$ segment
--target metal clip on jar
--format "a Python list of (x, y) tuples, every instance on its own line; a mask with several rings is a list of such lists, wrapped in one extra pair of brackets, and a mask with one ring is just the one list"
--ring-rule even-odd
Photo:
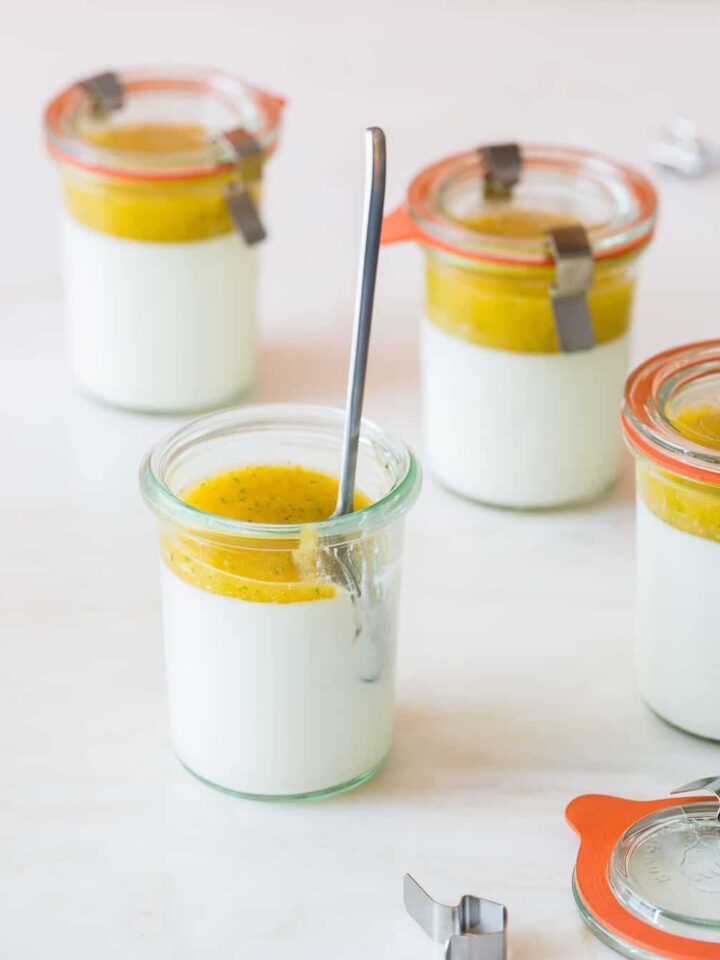
[(637, 669), (641, 693), (652, 709), (671, 723), (694, 734), (720, 740), (720, 605), (717, 598), (720, 581), (720, 340), (672, 348), (645, 361), (628, 378), (621, 422), (629, 445), (636, 458), (637, 494), (637, 551), (638, 579)]
[(507, 144), (453, 155), (419, 172), (410, 185), (405, 203), (385, 219), (384, 243), (415, 240), (425, 254), (426, 316), (422, 326), (422, 372), (427, 456), (438, 479), (455, 492), (478, 501), (514, 508), (551, 507), (595, 498), (615, 480), (622, 446), (615, 416), (628, 364), (628, 337), (637, 257), (652, 237), (657, 196), (647, 179), (632, 169), (596, 154), (567, 148)]
[(276, 147), (283, 100), (223, 73), (208, 71), (171, 71), (141, 70), (93, 76), (64, 90), (46, 107), (45, 122), (48, 149), (59, 165), (64, 206), (62, 238), (71, 360), (76, 379), (85, 391), (110, 405), (151, 412), (188, 411), (225, 405), (246, 392), (254, 379), (256, 294), (258, 265), (257, 244), (266, 234), (258, 212), (264, 162)]

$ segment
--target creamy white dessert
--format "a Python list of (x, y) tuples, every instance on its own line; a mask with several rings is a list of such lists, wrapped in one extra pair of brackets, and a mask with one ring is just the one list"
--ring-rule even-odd
[[(298, 796), (342, 789), (370, 776), (381, 765), (390, 748), (393, 721), (395, 636), (398, 566), (378, 562), (380, 543), (356, 542), (340, 567), (331, 558), (319, 556), (312, 534), (312, 523), (331, 515), (338, 482), (329, 476), (294, 465), (247, 467), (210, 477), (183, 493), (185, 502), (206, 513), (257, 523), (303, 523), (309, 534), (306, 542), (195, 538), (189, 530), (162, 538), (164, 636), (172, 737), (177, 756), (192, 772), (216, 786), (251, 796)], [(361, 570), (368, 563), (374, 574), (360, 573), (361, 596), (346, 575), (346, 569)], [(356, 510), (368, 502), (358, 493)]]
[(236, 232), (181, 242), (154, 242), (119, 237), (88, 228), (67, 215), (63, 222), (62, 244), (71, 360), (75, 376), (84, 389), (109, 404), (147, 411), (179, 411), (227, 404), (249, 389), (254, 379), (258, 249), (247, 245)]
[(626, 333), (589, 351), (570, 353), (530, 353), (487, 347), (454, 335), (426, 320), (422, 321), (421, 350), (425, 443), (433, 472), (444, 485), (467, 498), (507, 507), (550, 507), (561, 503), (591, 499), (609, 486), (617, 475), (623, 445), (617, 423), (617, 408), (628, 366), (629, 341)]
[[(623, 446), (616, 415), (628, 366), (628, 331), (634, 280), (629, 263), (595, 264), (593, 284), (587, 295), (595, 342), (592, 348), (574, 352), (560, 351), (549, 292), (554, 276), (552, 266), (490, 264), (431, 251), (426, 258), (427, 316), (422, 325), (422, 386), (426, 449), (434, 473), (445, 486), (470, 499), (510, 508), (547, 508), (594, 498), (611, 485), (617, 475)], [(545, 229), (565, 225), (562, 216), (549, 212), (513, 208), (461, 221), (463, 225), (490, 237), (542, 241)]]
[[(375, 677), (367, 672), (369, 637), (357, 637), (358, 617), (351, 594), (339, 586), (333, 597), (292, 603), (259, 603), (215, 594), (189, 585), (165, 568), (162, 581), (165, 652), (172, 737), (177, 756), (192, 771), (209, 782), (240, 793), (267, 796), (301, 795), (331, 789), (365, 776), (381, 764), (390, 749), (393, 721), (394, 679), (393, 673), (394, 649), (385, 649), (382, 664)], [(393, 644), (392, 636), (377, 641)]]
[[(654, 461), (655, 449), (634, 447), (637, 454), (637, 502), (637, 672), (641, 692), (648, 705), (669, 722), (691, 733), (720, 740), (720, 607), (718, 600), (720, 577), (720, 473), (716, 482), (712, 472), (693, 477), (697, 468), (681, 460)], [(666, 442), (689, 447), (701, 455), (700, 466), (713, 465), (720, 453), (720, 406), (707, 398), (717, 394), (711, 360), (700, 352), (696, 365), (688, 372), (682, 370), (682, 348), (666, 359), (667, 366), (658, 374), (647, 360), (649, 372), (637, 378), (639, 395), (647, 382), (656, 392), (652, 401), (645, 399), (652, 431), (660, 428)], [(663, 389), (663, 373), (679, 382), (680, 400), (674, 397), (671, 389)], [(638, 441), (638, 433), (630, 432), (631, 446)], [(666, 446), (658, 447), (660, 456), (665, 457)]]
[[(649, 706), (671, 723), (694, 734), (720, 740), (720, 604), (718, 598), (720, 587), (720, 541), (682, 530), (660, 518), (646, 505), (640, 494), (637, 507), (637, 591), (638, 619), (637, 666), (640, 691)], [(720, 535), (720, 510), (718, 510), (718, 531)]]
[(277, 124), (281, 101), (230, 80), (202, 72), (192, 77), (138, 77), (125, 80), (123, 106), (113, 111), (93, 110), (83, 89), (74, 87), (59, 96), (48, 109), (50, 147), (59, 158), (64, 207), (62, 242), (70, 352), (74, 374), (84, 391), (111, 405), (146, 412), (171, 413), (226, 406), (246, 393), (254, 380), (259, 246), (247, 242), (230, 215), (227, 199), (229, 187), (239, 196), (245, 189), (254, 204), (259, 207), (263, 164), (273, 144), (269, 127), (263, 131), (269, 143), (263, 147), (248, 130), (252, 151), (232, 153), (224, 133), (241, 135), (240, 119), (252, 105), (256, 125)]

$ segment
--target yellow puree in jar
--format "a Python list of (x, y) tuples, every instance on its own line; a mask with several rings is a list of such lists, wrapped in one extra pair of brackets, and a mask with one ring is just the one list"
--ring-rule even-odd
[[(428, 249), (426, 259), (426, 300), (429, 320), (448, 333), (481, 346), (525, 353), (556, 353), (558, 346), (548, 289), (554, 278), (554, 267), (529, 267), (474, 261)], [(624, 333), (629, 325), (634, 285), (631, 268), (634, 254), (594, 263), (594, 283), (588, 295), (589, 310), (597, 344), (612, 340)], [(538, 239), (550, 228), (576, 222), (569, 218), (552, 212), (518, 209), (506, 206), (496, 211), (457, 220), (462, 226), (498, 238)]]
[[(286, 603), (333, 597), (335, 585), (322, 579), (317, 566), (317, 540), (309, 526), (307, 535), (297, 539), (262, 541), (255, 539), (203, 534), (202, 540), (182, 530), (172, 535), (165, 533), (161, 538), (162, 557), (169, 569), (187, 583), (210, 592), (257, 602)], [(262, 465), (245, 467), (210, 477), (183, 493), (182, 500), (205, 513), (258, 524), (312, 524), (328, 518), (334, 510), (338, 491), (337, 478), (296, 465)], [(370, 505), (369, 499), (356, 490), (353, 510), (358, 511)]]
[[(249, 158), (235, 169), (202, 177), (169, 180), (127, 179), (88, 172), (68, 166), (61, 169), (63, 198), (68, 213), (82, 225), (111, 236), (148, 242), (187, 242), (229, 233), (233, 227), (226, 208), (223, 191), (226, 185), (239, 177), (247, 182), (256, 202), (259, 203), (259, 165), (257, 159)], [(195, 162), (191, 156), (206, 147), (211, 133), (200, 125), (145, 123), (121, 126), (106, 126), (86, 130), (83, 138), (98, 147), (126, 153), (126, 167), (150, 171), (166, 154), (188, 155), (188, 167)]]
[[(649, 509), (658, 517), (678, 529), (704, 538), (720, 542), (720, 488), (676, 476), (641, 459), (638, 463), (638, 483), (640, 496)], [(720, 450), (720, 407), (704, 404), (687, 407), (669, 416), (672, 426), (684, 437), (714, 450)]]

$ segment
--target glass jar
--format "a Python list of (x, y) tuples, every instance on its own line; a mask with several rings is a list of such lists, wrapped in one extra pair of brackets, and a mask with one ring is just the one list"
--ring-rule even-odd
[(691, 733), (720, 740), (720, 605), (717, 598), (720, 581), (720, 340), (674, 348), (650, 358), (633, 371), (626, 385), (622, 422), (627, 441), (636, 458), (637, 496), (637, 550), (638, 582), (637, 669), (641, 694), (652, 709), (669, 722)]
[(58, 164), (63, 203), (62, 246), (71, 361), (76, 380), (87, 393), (111, 405), (149, 412), (189, 411), (225, 405), (246, 392), (253, 382), (255, 362), (255, 323), (259, 241), (264, 234), (259, 216), (260, 190), (264, 162), (276, 147), (283, 100), (220, 72), (138, 70), (104, 75), (72, 85), (51, 101), (44, 116), (48, 149)]
[[(594, 154), (566, 148), (522, 146), (518, 182), (508, 189), (490, 190), (488, 154), (475, 150), (449, 157), (421, 171), (411, 183), (405, 204), (386, 217), (383, 236), (385, 244), (410, 239), (422, 245), (425, 265), (426, 315), (422, 324), (422, 382), (426, 452), (434, 473), (446, 487), (473, 500), (514, 508), (552, 507), (593, 498), (611, 485), (618, 472), (622, 445), (615, 416), (628, 366), (630, 322), (638, 256), (652, 235), (657, 199), (650, 183), (636, 171)], [(585, 243), (587, 283), (575, 296), (573, 308), (582, 311), (575, 329), (562, 338), (561, 267), (552, 236), (565, 237), (570, 227), (579, 227)], [(584, 324), (585, 341), (574, 336)]]
[(348, 515), (309, 524), (251, 523), (200, 511), (186, 502), (187, 491), (206, 478), (245, 466), (291, 464), (336, 477), (339, 463), (344, 419), (342, 411), (302, 405), (271, 405), (211, 414), (178, 431), (151, 451), (140, 470), (144, 498), (159, 518), (165, 651), (172, 736), (178, 758), (197, 777), (230, 792), (258, 798), (296, 798), (338, 792), (361, 784), (379, 769), (390, 750), (393, 722), (397, 613), (404, 516), (419, 494), (420, 470), (409, 448), (364, 420), (358, 460), (357, 486), (372, 504)]

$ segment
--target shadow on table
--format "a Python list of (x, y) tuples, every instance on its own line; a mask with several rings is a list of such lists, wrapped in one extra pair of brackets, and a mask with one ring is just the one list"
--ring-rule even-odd
[[(580, 775), (585, 782), (601, 771), (606, 781), (614, 773), (632, 775), (645, 763), (649, 751), (665, 753), (669, 764), (686, 753), (689, 737), (657, 719), (632, 692), (628, 693), (630, 708), (614, 711), (601, 695), (594, 699), (590, 692), (579, 689), (550, 696), (540, 690), (534, 695), (526, 690), (515, 702), (509, 698), (487, 700), (483, 708), (424, 707), (400, 706), (397, 715), (394, 748), (385, 768), (357, 793), (347, 794), (346, 801), (362, 796), (362, 801), (403, 801), (482, 791), (534, 793), (538, 783), (557, 782), (564, 790), (568, 779)], [(622, 752), (614, 758), (609, 744), (622, 743)], [(703, 741), (691, 740), (695, 750), (706, 749)], [(708, 763), (713, 746), (707, 745)]]
[(495, 762), (491, 731), (497, 720), (490, 708), (474, 710), (424, 709), (401, 706), (397, 713), (393, 751), (386, 767), (378, 778), (377, 787), (384, 794), (400, 795), (442, 792), (471, 788)]
[(580, 956), (574, 951), (582, 943), (582, 957), (596, 957), (600, 948), (598, 941), (588, 928), (583, 925), (578, 917), (576, 924), (569, 928), (564, 923), (559, 930), (542, 931), (536, 922), (532, 930), (515, 932), (510, 925), (508, 937), (513, 960), (540, 960), (540, 958), (559, 958), (568, 957), (568, 943), (572, 942), (574, 949), (572, 954), (575, 959)]
[(497, 760), (492, 731), (498, 720), (491, 710), (461, 711), (401, 707), (397, 714), (393, 749), (386, 766), (370, 781), (360, 789), (337, 799), (347, 803), (377, 801), (385, 803), (392, 800), (405, 801), (411, 796), (419, 798), (475, 789), (487, 781), (488, 775), (497, 777)]

